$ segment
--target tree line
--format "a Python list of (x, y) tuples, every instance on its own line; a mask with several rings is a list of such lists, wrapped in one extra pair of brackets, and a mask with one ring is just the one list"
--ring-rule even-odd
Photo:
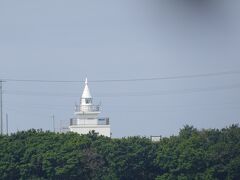
[(45, 132), (41, 130), (31, 130), (18, 132), (13, 134), (0, 136), (0, 179), (4, 179), (9, 180), (14, 179), (60, 179), (73, 180), (78, 179), (85, 180), (115, 180), (149, 180), (153, 179), (160, 180), (166, 179), (173, 180), (186, 180), (191, 179), (195, 180), (208, 179), (227, 179), (240, 180), (240, 128), (237, 124), (229, 127), (221, 129), (207, 129), (199, 130), (191, 126), (186, 126), (180, 130), (179, 134), (174, 136), (161, 138), (159, 142), (152, 142), (148, 137), (128, 137), (117, 139), (98, 136), (93, 132), (86, 135), (81, 135), (74, 133), (61, 133)]

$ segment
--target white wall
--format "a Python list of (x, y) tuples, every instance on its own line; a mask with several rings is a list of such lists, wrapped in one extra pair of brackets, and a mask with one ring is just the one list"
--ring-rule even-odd
[(71, 126), (69, 127), (71, 132), (75, 132), (81, 134), (87, 134), (92, 131), (94, 130), (94, 131), (100, 135), (106, 136), (109, 137), (111, 136), (110, 127), (110, 125), (101, 125), (97, 126), (85, 125), (77, 125), (75, 126)]

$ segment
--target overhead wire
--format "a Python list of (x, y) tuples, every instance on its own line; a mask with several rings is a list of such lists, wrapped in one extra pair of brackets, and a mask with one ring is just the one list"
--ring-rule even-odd
[[(207, 87), (199, 88), (195, 88), (167, 90), (151, 91), (133, 92), (129, 92), (109, 93), (101, 94), (94, 96), (97, 98), (112, 98), (125, 97), (152, 96), (166, 95), (177, 94), (185, 94), (194, 93), (207, 92), (223, 90), (227, 90), (236, 89), (240, 88), (240, 83), (236, 84), (235, 84), (223, 86)], [(69, 93), (41, 92), (37, 92), (17, 91), (4, 91), (4, 94), (11, 95), (30, 96), (36, 96), (59, 97), (79, 97), (79, 93)]]
[[(220, 107), (227, 105), (227, 106), (236, 105), (230, 108), (239, 108), (239, 104), (237, 103), (228, 102), (217, 104), (216, 104), (210, 103), (204, 104), (186, 105), (181, 104), (183, 105), (166, 106), (162, 106), (161, 109), (170, 109), (170, 110), (174, 109), (191, 108), (203, 108), (201, 107), (208, 108), (212, 108), (219, 107), (219, 105), (221, 105)], [(27, 109), (23, 112), (29, 112), (27, 111), (29, 108), (45, 110), (53, 110), (68, 109), (73, 109), (75, 108), (64, 107), (60, 108), (56, 107), (58, 105), (49, 105), (45, 106), (33, 107), (33, 105), (38, 105), (36, 104), (29, 105), (23, 104), (20, 106), (16, 107), (16, 109), (11, 107), (9, 108), (8, 106), (6, 107), (5, 108), (12, 111), (18, 111), (16, 112), (23, 111), (20, 109)], [(144, 105), (138, 106), (137, 107), (137, 109), (132, 108), (136, 106), (131, 107), (130, 110), (134, 112), (140, 112), (144, 110), (148, 111), (151, 110), (155, 111), (156, 109), (154, 108), (158, 108), (159, 110), (159, 106), (157, 107), (148, 109), (149, 106)], [(119, 108), (118, 106), (112, 106), (111, 104), (111, 109), (114, 110), (114, 109), (118, 110)], [(129, 111), (129, 107), (127, 108), (124, 106), (120, 108), (122, 109), (124, 109), (125, 113), (128, 109)], [(125, 109), (123, 108), (125, 107)]]
[[(158, 77), (140, 78), (122, 79), (109, 79), (95, 80), (91, 80), (88, 82), (96, 83), (115, 82), (129, 82), (148, 81), (166, 80), (183, 79), (198, 78), (205, 77), (224, 76), (238, 74), (240, 74), (240, 70), (235, 70), (237, 71), (231, 71), (213, 72), (206, 73), (192, 74), (183, 75), (169, 76)], [(2, 79), (3, 81), (8, 82), (19, 82), (38, 83), (81, 83), (85, 81), (81, 80), (53, 80), (35, 79), (17, 79), (5, 78), (7, 79)]]

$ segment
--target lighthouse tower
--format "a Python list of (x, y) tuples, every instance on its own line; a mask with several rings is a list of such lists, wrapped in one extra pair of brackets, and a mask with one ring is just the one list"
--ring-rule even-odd
[(109, 137), (111, 136), (110, 129), (109, 118), (100, 118), (98, 117), (100, 113), (100, 106), (98, 105), (93, 105), (93, 99), (89, 90), (87, 78), (86, 78), (84, 90), (80, 101), (80, 106), (76, 105), (74, 115), (75, 117), (70, 120), (70, 125), (69, 127), (70, 131), (79, 133), (80, 134), (87, 134), (90, 132), (95, 131), (97, 134)]

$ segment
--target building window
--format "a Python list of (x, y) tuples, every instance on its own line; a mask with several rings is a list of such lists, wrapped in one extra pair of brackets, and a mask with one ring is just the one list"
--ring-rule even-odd
[(88, 104), (92, 103), (92, 101), (89, 97), (88, 99), (85, 99), (86, 104)]

